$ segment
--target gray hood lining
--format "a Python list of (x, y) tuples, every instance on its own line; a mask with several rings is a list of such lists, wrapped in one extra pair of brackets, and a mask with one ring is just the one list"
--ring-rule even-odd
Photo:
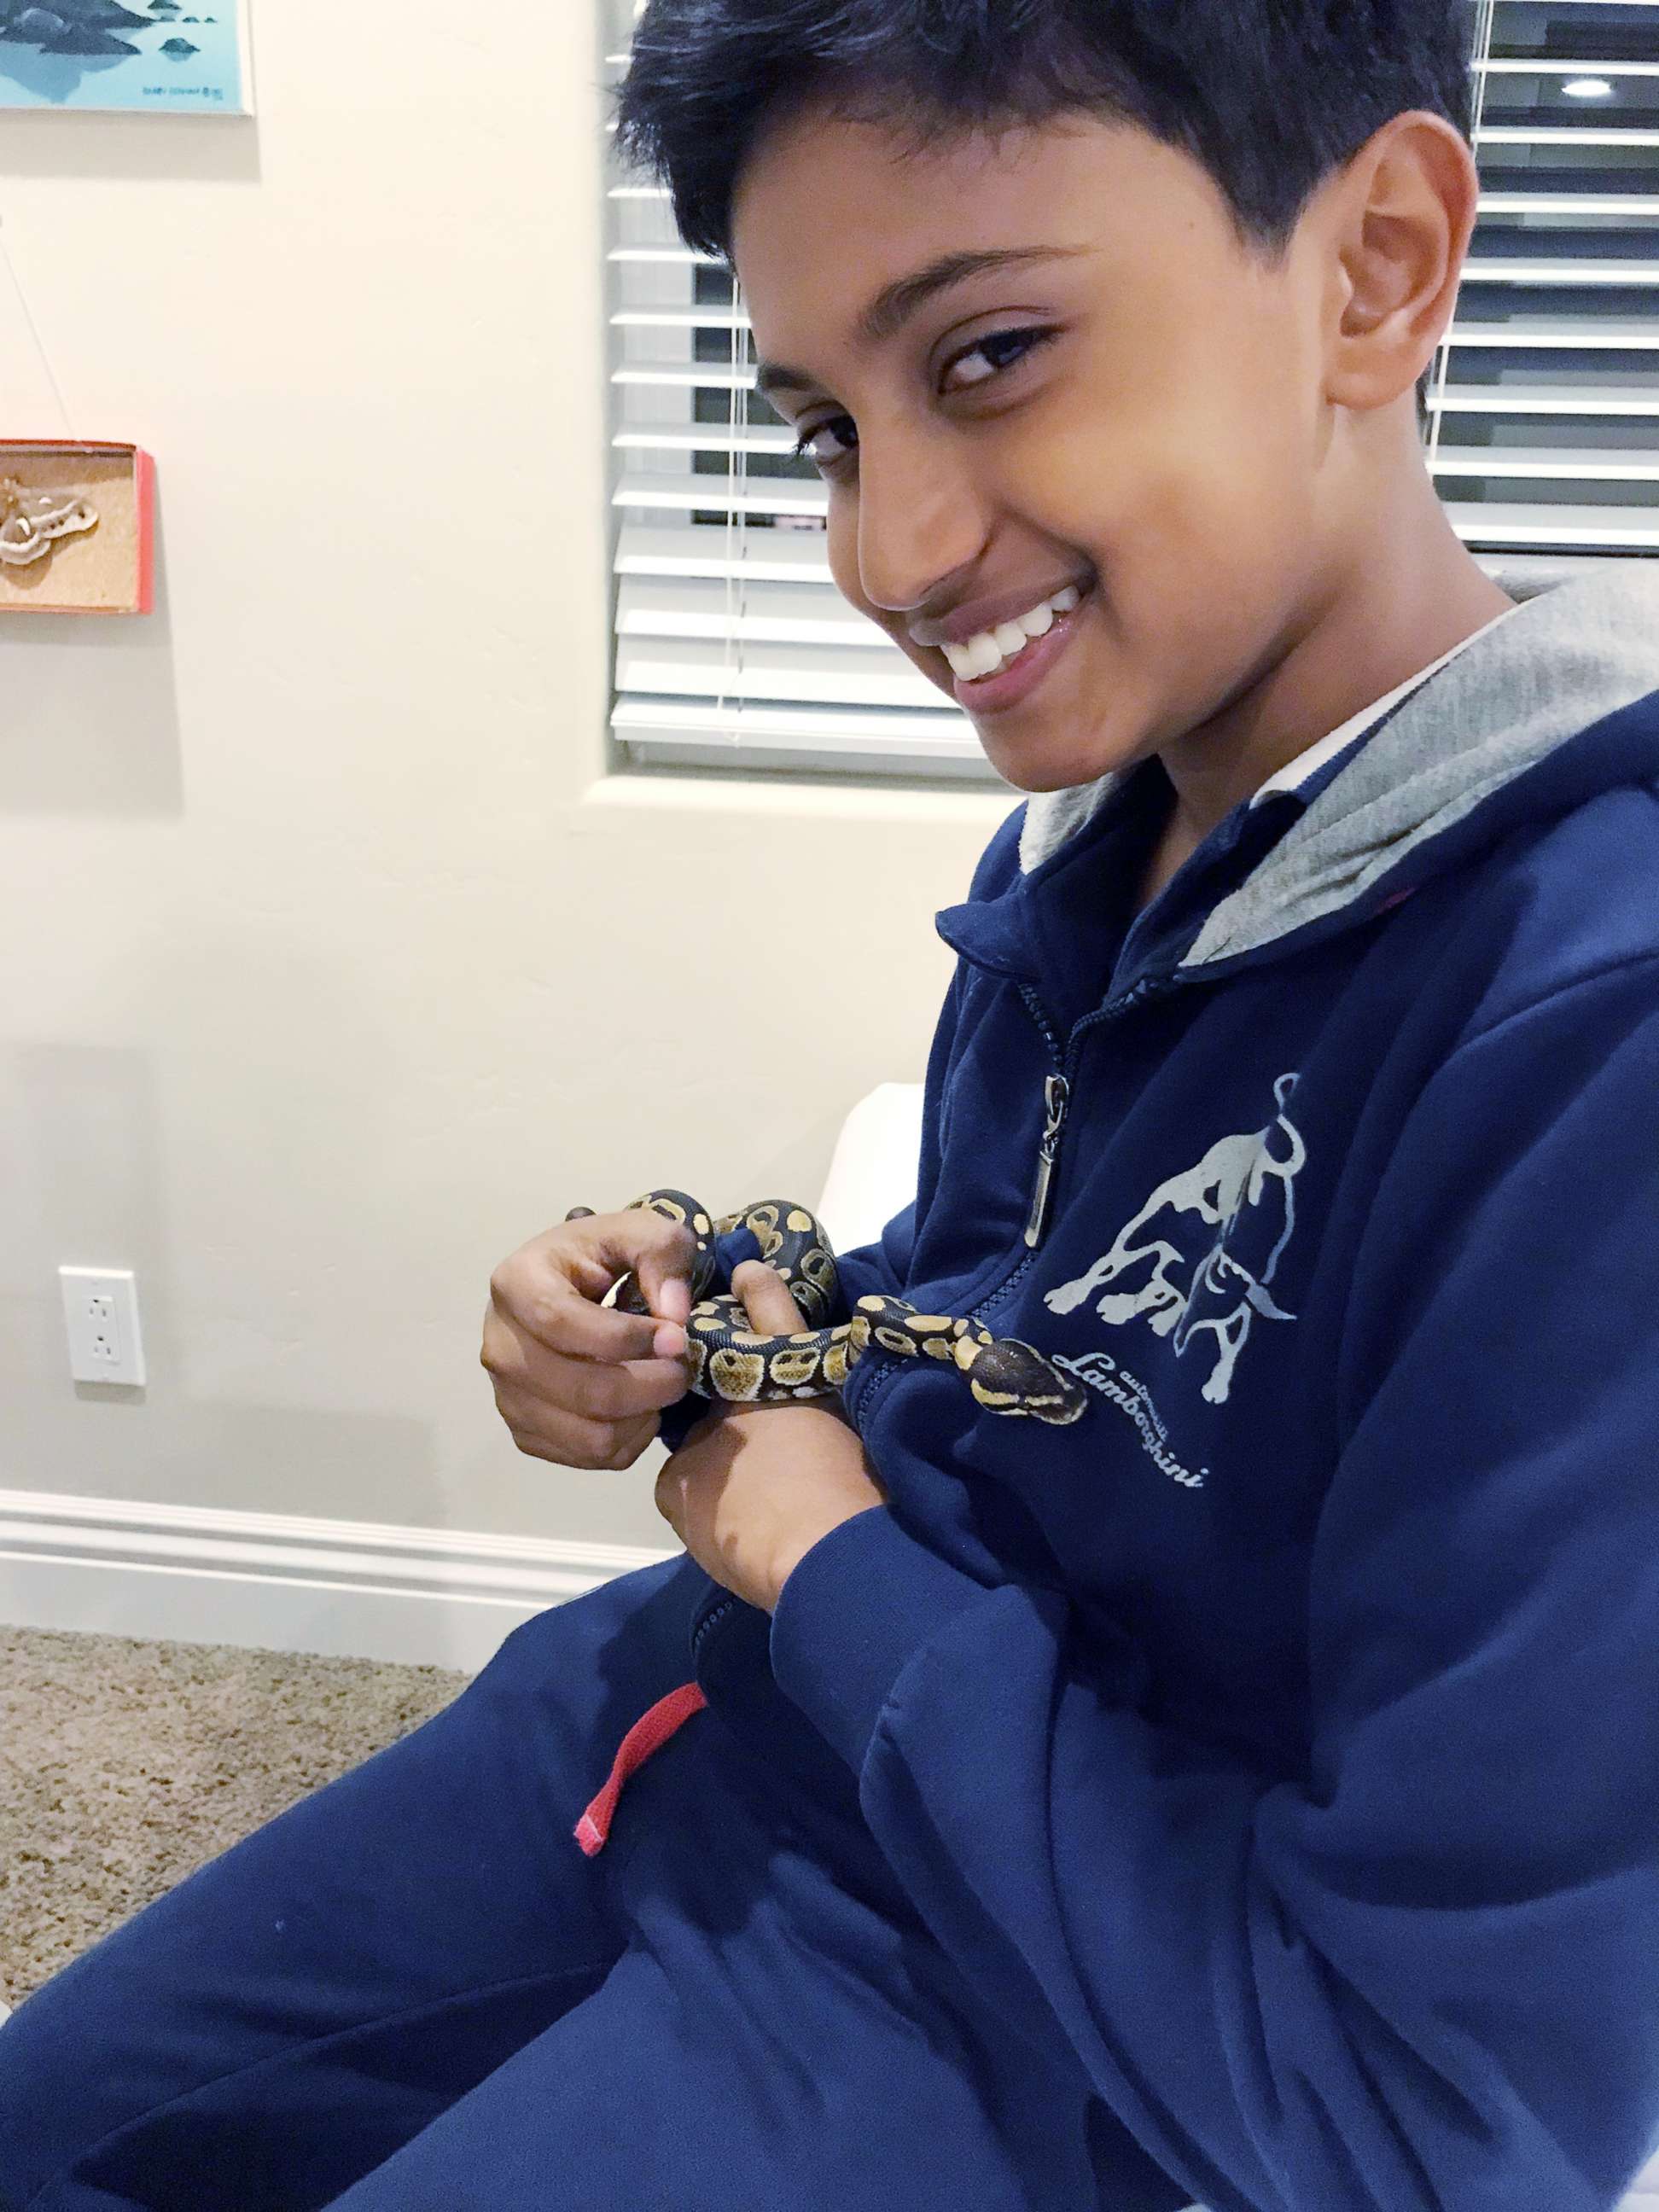
[[(1659, 689), (1659, 561), (1611, 560), (1526, 592), (1521, 582), (1506, 585), (1518, 608), (1424, 681), (1316, 798), (1242, 886), (1214, 908), (1188, 953), (1183, 967), (1237, 956), (1287, 934), (1355, 900), (1424, 839), (1443, 833), (1489, 795), (1590, 725)], [(1091, 818), (1131, 770), (1118, 769), (1091, 783), (1031, 797), (1022, 829), (1019, 861), (1029, 873)]]

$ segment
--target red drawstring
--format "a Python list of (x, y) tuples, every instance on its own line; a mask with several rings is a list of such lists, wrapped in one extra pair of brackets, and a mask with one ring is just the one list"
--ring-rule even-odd
[(605, 1784), (583, 1813), (573, 1832), (583, 1851), (591, 1857), (605, 1846), (622, 1787), (631, 1773), (666, 1741), (688, 1718), (706, 1706), (708, 1700), (699, 1684), (692, 1680), (660, 1698), (635, 1721), (621, 1741)]

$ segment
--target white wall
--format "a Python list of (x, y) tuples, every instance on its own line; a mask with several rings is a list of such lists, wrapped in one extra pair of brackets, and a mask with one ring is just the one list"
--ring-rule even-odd
[[(516, 1452), (476, 1358), (490, 1268), (573, 1203), (619, 1206), (655, 1181), (686, 1184), (714, 1205), (818, 1187), (841, 1117), (877, 1081), (918, 1079), (950, 958), (931, 928), (1014, 796), (801, 791), (604, 779), (609, 646), (597, 6), (513, 0), (485, 10), (256, 0), (257, 120), (0, 115), (0, 219), (80, 435), (136, 440), (160, 465), (160, 593), (150, 619), (0, 617), (0, 1488), (675, 1548), (651, 1500), (655, 1452), (623, 1477), (567, 1472)], [(55, 1273), (60, 1262), (137, 1269), (150, 1373), (143, 1393), (70, 1382)], [(0, 270), (0, 428), (41, 437), (65, 428)], [(751, 945), (724, 979), (697, 966), (699, 945)]]

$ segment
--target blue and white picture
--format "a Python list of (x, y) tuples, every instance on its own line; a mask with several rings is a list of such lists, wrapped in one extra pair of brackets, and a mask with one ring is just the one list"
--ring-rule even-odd
[(0, 109), (31, 108), (246, 114), (252, 109), (246, 0), (0, 0)]

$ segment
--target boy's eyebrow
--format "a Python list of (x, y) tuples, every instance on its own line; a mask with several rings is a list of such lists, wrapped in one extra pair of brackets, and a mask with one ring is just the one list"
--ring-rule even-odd
[[(1075, 256), (1089, 252), (1087, 247), (1053, 246), (1023, 248), (962, 250), (948, 253), (884, 287), (859, 317), (855, 328), (858, 336), (866, 346), (877, 345), (894, 335), (926, 301), (941, 290), (986, 270), (1022, 264), (1036, 259)], [(804, 392), (817, 381), (807, 371), (781, 363), (762, 361), (757, 368), (756, 388), (763, 397), (783, 388)]]

